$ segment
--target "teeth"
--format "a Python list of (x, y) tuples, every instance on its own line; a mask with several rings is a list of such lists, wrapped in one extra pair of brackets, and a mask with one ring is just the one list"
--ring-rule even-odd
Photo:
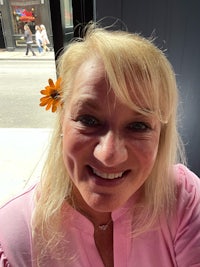
[(97, 175), (102, 178), (105, 179), (112, 179), (121, 178), (123, 174), (123, 172), (117, 173), (106, 173), (100, 172), (94, 169), (93, 168), (93, 172), (96, 176)]

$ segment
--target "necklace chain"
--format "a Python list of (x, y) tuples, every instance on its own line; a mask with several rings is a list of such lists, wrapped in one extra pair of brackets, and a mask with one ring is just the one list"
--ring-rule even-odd
[(109, 223), (98, 225), (97, 228), (102, 231), (106, 231), (107, 230), (109, 226), (112, 221), (112, 219), (111, 219), (107, 222)]
[[(98, 230), (102, 231), (106, 231), (110, 225), (112, 221), (112, 218), (105, 224), (96, 225), (94, 224), (95, 229)], [(84, 209), (79, 209), (81, 208), (77, 209), (79, 212), (83, 214), (83, 216), (87, 217), (90, 221), (92, 219), (82, 210)]]
[[(112, 217), (106, 224), (94, 225), (95, 229), (98, 230), (102, 231), (106, 231), (110, 225), (112, 221)], [(90, 218), (83, 209), (79, 207), (78, 209), (74, 204), (74, 201), (72, 201), (72, 204), (74, 205), (72, 205), (75, 209), (81, 213), (90, 220), (91, 220)], [(65, 198), (66, 200), (68, 199), (66, 198)]]

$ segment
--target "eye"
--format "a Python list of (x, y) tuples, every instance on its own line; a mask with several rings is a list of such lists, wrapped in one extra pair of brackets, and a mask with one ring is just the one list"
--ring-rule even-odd
[(130, 123), (127, 128), (132, 131), (139, 132), (144, 132), (150, 130), (151, 128), (149, 124), (145, 122), (132, 122), (134, 123)]
[(100, 125), (100, 124), (99, 120), (94, 117), (90, 115), (82, 115), (78, 117), (76, 121), (78, 121), (83, 125), (89, 127), (95, 127)]

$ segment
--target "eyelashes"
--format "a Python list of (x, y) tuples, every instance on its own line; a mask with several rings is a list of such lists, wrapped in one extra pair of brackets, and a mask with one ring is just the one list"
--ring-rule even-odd
[(90, 127), (95, 127), (100, 125), (100, 124), (99, 120), (94, 117), (95, 116), (87, 115), (80, 115), (82, 116), (78, 116), (74, 121), (81, 123), (83, 126)]
[[(79, 123), (84, 127), (92, 128), (96, 128), (102, 126), (102, 128), (105, 124), (105, 123), (100, 121), (100, 120), (95, 117), (91, 115), (86, 114), (84, 115), (78, 116), (74, 121)], [(150, 123), (143, 121), (135, 121), (130, 123), (124, 128), (132, 132), (145, 132), (151, 130), (152, 128), (150, 124)]]
[(133, 131), (140, 132), (148, 131), (152, 129), (151, 125), (149, 123), (140, 121), (138, 121), (130, 123), (127, 127), (128, 129)]

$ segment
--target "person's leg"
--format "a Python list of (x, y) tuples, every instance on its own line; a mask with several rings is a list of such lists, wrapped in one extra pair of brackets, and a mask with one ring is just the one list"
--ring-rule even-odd
[(43, 45), (43, 48), (46, 52), (50, 50), (45, 42)]
[(46, 53), (47, 49), (46, 51), (46, 45), (44, 44), (43, 43), (43, 48)]
[(31, 44), (29, 44), (29, 48), (33, 55), (35, 56), (36, 55), (33, 49)]
[(29, 49), (28, 43), (26, 46), (26, 51), (25, 55), (28, 55)]
[(41, 54), (43, 51), (42, 42), (43, 41), (39, 40), (39, 44), (38, 44), (40, 51)]
[(42, 53), (43, 50), (41, 46), (38, 46), (38, 49), (39, 53)]
[(50, 51), (49, 47), (48, 47), (46, 43), (46, 51)]

